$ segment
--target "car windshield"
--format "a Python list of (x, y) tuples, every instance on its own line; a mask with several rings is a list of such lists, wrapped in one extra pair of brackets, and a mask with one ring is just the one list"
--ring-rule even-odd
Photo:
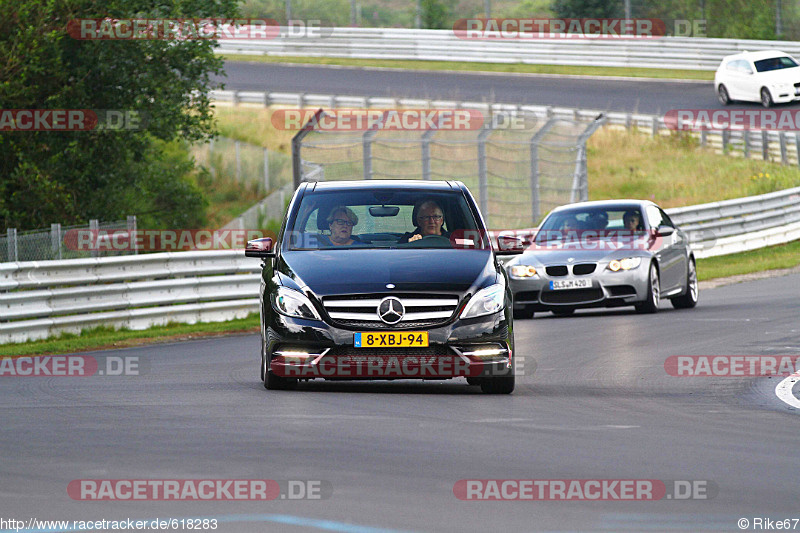
[(447, 248), (490, 249), (489, 240), (476, 221), (463, 194), (459, 191), (422, 191), (418, 190), (377, 188), (368, 190), (322, 190), (306, 192), (297, 210), (292, 225), (288, 227), (284, 237), (290, 250), (389, 248), (395, 249), (412, 248)]
[(786, 56), (781, 56), (760, 60), (754, 62), (755, 67), (758, 72), (763, 72), (789, 68), (793, 68), (798, 66), (797, 62), (790, 57)]
[(538, 244), (565, 239), (575, 239), (577, 234), (582, 238), (595, 238), (613, 237), (621, 232), (639, 232), (645, 229), (643, 216), (639, 206), (629, 204), (595, 207), (581, 207), (559, 210), (550, 214), (543, 222), (534, 240)]

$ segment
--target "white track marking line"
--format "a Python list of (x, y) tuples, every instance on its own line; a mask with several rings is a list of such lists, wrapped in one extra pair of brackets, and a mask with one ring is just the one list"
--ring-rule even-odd
[(792, 407), (800, 410), (800, 400), (793, 394), (792, 390), (794, 385), (800, 378), (800, 372), (790, 375), (783, 380), (776, 386), (775, 393), (780, 400)]

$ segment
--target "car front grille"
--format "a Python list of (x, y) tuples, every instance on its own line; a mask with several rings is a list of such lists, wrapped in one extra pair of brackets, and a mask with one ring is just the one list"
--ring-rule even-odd
[(556, 266), (546, 266), (545, 269), (547, 275), (552, 277), (567, 276), (568, 272), (567, 266), (563, 265), (558, 265)]
[[(326, 311), (333, 321), (348, 328), (377, 329), (397, 329), (404, 330), (429, 327), (445, 323), (454, 315), (459, 303), (459, 298), (454, 295), (433, 295), (432, 294), (387, 294), (325, 297), (322, 302)], [(378, 315), (378, 307), (381, 301), (387, 296), (393, 296), (399, 299), (403, 305), (405, 312), (400, 321), (394, 324), (388, 324), (382, 321)]]
[(544, 291), (541, 294), (541, 302), (552, 304), (570, 304), (589, 303), (603, 299), (603, 291), (597, 287), (591, 289), (572, 289), (566, 290)]
[(590, 274), (594, 272), (596, 268), (596, 263), (584, 263), (582, 264), (577, 264), (573, 266), (573, 274), (578, 275), (586, 275)]

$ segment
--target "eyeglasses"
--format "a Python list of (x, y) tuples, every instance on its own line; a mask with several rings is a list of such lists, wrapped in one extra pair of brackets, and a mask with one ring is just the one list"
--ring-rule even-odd
[(443, 219), (443, 215), (431, 215), (429, 216), (418, 216), (418, 219), (422, 221), (435, 221), (437, 222), (442, 220)]
[(345, 219), (335, 219), (331, 222), (341, 226), (351, 226), (351, 227), (355, 225), (355, 223), (349, 220)]

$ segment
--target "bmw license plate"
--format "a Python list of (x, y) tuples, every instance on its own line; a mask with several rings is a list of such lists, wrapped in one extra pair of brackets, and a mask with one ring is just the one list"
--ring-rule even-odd
[(591, 288), (591, 280), (587, 279), (574, 279), (572, 280), (564, 280), (550, 281), (550, 289), (553, 290), (571, 289), (584, 288)]
[(356, 332), (354, 335), (354, 346), (357, 348), (386, 348), (409, 347), (428, 347), (428, 332)]

